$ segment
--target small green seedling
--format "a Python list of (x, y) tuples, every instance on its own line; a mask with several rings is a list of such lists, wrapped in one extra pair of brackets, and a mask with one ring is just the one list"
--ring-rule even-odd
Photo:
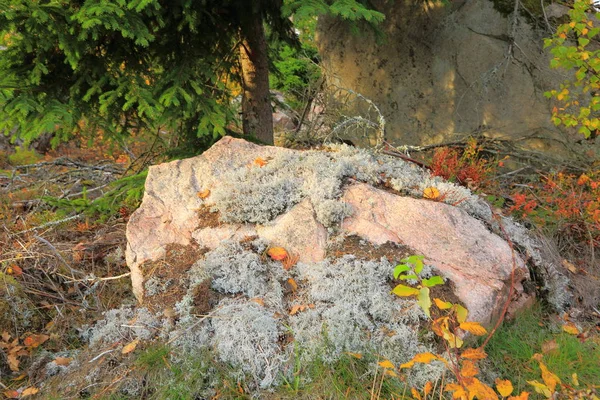
[(394, 268), (393, 275), (395, 279), (406, 280), (415, 280), (420, 282), (416, 288), (400, 284), (395, 287), (391, 292), (401, 297), (417, 296), (419, 305), (427, 316), (430, 317), (430, 309), (431, 305), (430, 292), (430, 287), (444, 284), (443, 278), (437, 275), (427, 279), (422, 279), (418, 276), (422, 271), (424, 266), (423, 261), (424, 257), (419, 255), (415, 255), (402, 259), (400, 264)]

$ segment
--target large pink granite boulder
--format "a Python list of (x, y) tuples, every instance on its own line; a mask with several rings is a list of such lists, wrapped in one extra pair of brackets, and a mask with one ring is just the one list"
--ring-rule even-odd
[[(503, 238), (491, 232), (482, 222), (456, 207), (444, 203), (404, 196), (383, 190), (366, 183), (356, 182), (356, 175), (375, 184), (386, 175), (376, 169), (385, 162), (375, 157), (372, 162), (362, 152), (355, 158), (338, 159), (318, 158), (319, 163), (295, 165), (316, 151), (303, 153), (287, 149), (257, 145), (238, 139), (225, 137), (200, 156), (150, 167), (144, 198), (139, 209), (132, 215), (127, 228), (128, 243), (126, 256), (132, 275), (133, 290), (138, 300), (143, 301), (145, 276), (141, 264), (164, 257), (168, 244), (197, 245), (202, 248), (214, 249), (226, 240), (241, 241), (257, 236), (272, 246), (281, 246), (299, 257), (299, 261), (308, 264), (324, 260), (330, 239), (353, 233), (377, 246), (389, 241), (409, 246), (415, 254), (422, 254), (439, 273), (453, 282), (456, 294), (470, 311), (470, 319), (486, 323), (498, 316), (507, 299), (512, 275), (515, 296), (522, 294), (521, 281), (527, 278), (527, 270), (522, 260)], [(199, 211), (214, 210), (215, 192), (228, 182), (223, 181), (229, 172), (262, 167), (262, 161), (299, 154), (295, 161), (276, 168), (289, 169), (290, 180), (305, 173), (291, 190), (298, 190), (298, 195), (282, 214), (267, 222), (221, 221), (206, 225), (199, 220)], [(334, 164), (339, 180), (339, 195), (333, 199), (326, 194), (323, 201), (318, 200), (319, 185), (311, 185), (312, 194), (304, 194), (308, 189), (298, 189), (306, 175), (306, 170), (320, 166), (320, 160)], [(342, 220), (335, 226), (324, 226), (317, 209), (331, 221)], [(420, 172), (410, 179), (431, 179), (426, 172)], [(349, 159), (363, 164), (360, 170), (354, 170)], [(376, 171), (373, 179), (364, 177), (365, 171)], [(333, 180), (324, 185), (330, 194)], [(397, 174), (401, 169), (387, 168)], [(394, 163), (404, 161), (392, 159)]]

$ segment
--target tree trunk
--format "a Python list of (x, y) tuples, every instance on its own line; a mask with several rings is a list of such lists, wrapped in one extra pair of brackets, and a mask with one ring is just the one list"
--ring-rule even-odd
[(240, 51), (240, 61), (242, 69), (242, 86), (243, 91), (242, 104), (243, 131), (244, 135), (254, 135), (260, 140), (268, 144), (274, 144), (273, 131), (273, 122), (269, 86), (269, 78), (267, 44), (261, 16), (257, 14), (254, 18), (249, 18), (242, 28)]

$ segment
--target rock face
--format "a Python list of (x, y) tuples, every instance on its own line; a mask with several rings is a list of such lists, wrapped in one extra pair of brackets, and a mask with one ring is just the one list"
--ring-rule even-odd
[[(543, 38), (549, 36), (548, 31), (536, 30), (523, 14), (515, 20), (497, 11), (494, 3), (507, 3), (505, 8), (511, 13), (515, 2), (499, 0), (459, 0), (445, 6), (438, 2), (422, 2), (410, 0), (388, 1), (376, 0), (371, 3), (387, 17), (380, 27), (387, 37), (379, 44), (367, 28), (357, 36), (336, 19), (320, 18), (318, 41), (320, 55), (329, 80), (337, 87), (350, 89), (361, 94), (375, 103), (385, 116), (387, 140), (400, 144), (420, 145), (451, 141), (457, 136), (480, 134), (487, 137), (510, 139), (514, 146), (554, 156), (585, 160), (573, 142), (582, 138), (573, 136), (571, 141), (567, 133), (560, 130), (551, 123), (551, 104), (543, 95), (546, 90), (554, 89), (565, 79), (561, 72), (549, 69), (549, 53), (543, 50)], [(367, 111), (359, 108), (352, 111), (360, 115)]]
[[(330, 243), (355, 234), (375, 246), (392, 242), (408, 247), (413, 254), (422, 254), (433, 268), (453, 283), (456, 295), (470, 311), (472, 320), (488, 323), (498, 316), (509, 291), (511, 272), (514, 268), (515, 296), (523, 295), (520, 283), (527, 275), (527, 270), (519, 255), (513, 255), (507, 242), (466, 211), (485, 214), (485, 208), (476, 197), (464, 190), (458, 207), (407, 195), (422, 197), (422, 187), (436, 186), (446, 193), (451, 186), (454, 194), (459, 189), (400, 160), (344, 146), (329, 152), (301, 151), (259, 146), (237, 139), (225, 137), (201, 156), (151, 167), (147, 178), (145, 195), (141, 207), (131, 216), (127, 229), (127, 261), (132, 273), (133, 290), (140, 303), (144, 300), (145, 273), (141, 267), (145, 262), (157, 260), (164, 256), (168, 245), (196, 246), (210, 250), (217, 249), (223, 242), (242, 242), (259, 238), (270, 246), (280, 246), (299, 258), (299, 262), (308, 265), (325, 260)], [(385, 182), (391, 183), (392, 191), (382, 189)], [(207, 216), (212, 218), (212, 223), (206, 223)]]

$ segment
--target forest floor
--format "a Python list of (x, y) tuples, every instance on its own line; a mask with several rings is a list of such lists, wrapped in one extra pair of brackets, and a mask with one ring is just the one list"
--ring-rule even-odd
[[(68, 398), (48, 389), (57, 383), (46, 384), (51, 375), (45, 365), (52, 361), (59, 367), (66, 367), (77, 358), (79, 378), (72, 373), (66, 379), (79, 380), (72, 388), (69, 398), (140, 398), (127, 396), (121, 384), (124, 378), (135, 379), (149, 387), (142, 398), (195, 398), (185, 395), (162, 392), (152, 385), (153, 379), (160, 383), (163, 369), (169, 370), (170, 378), (177, 377), (177, 370), (168, 360), (169, 349), (159, 343), (136, 343), (131, 350), (109, 359), (101, 354), (86, 353), (81, 331), (102, 318), (103, 313), (125, 304), (134, 305), (124, 253), (126, 243), (125, 230), (129, 215), (134, 211), (140, 193), (132, 190), (111, 196), (117, 180), (141, 171), (147, 164), (164, 161), (143, 142), (137, 148), (113, 151), (96, 143), (88, 145), (69, 143), (43, 156), (30, 152), (0, 153), (0, 398)], [(592, 398), (592, 392), (600, 390), (600, 255), (599, 238), (589, 230), (583, 234), (567, 224), (549, 234), (548, 241), (561, 259), (564, 272), (571, 279), (574, 303), (570, 311), (560, 315), (548, 313), (542, 303), (504, 325), (490, 342), (488, 365), (496, 371), (510, 373), (516, 388), (535, 392), (527, 380), (542, 380), (535, 354), (542, 354), (550, 370), (555, 369), (565, 385), (561, 398)], [(262, 398), (396, 398), (395, 385), (386, 380), (387, 395), (382, 394), (383, 378), (373, 378), (367, 372), (367, 363), (350, 357), (336, 366), (312, 366), (313, 384), (304, 388), (290, 382), (282, 391), (261, 394)], [(490, 200), (509, 199), (496, 205), (505, 213), (526, 210), (527, 203), (522, 204), (506, 189), (528, 184), (511, 176), (512, 182), (503, 181), (494, 194), (487, 193)], [(243, 383), (223, 380), (214, 398), (250, 398)], [(86, 365), (105, 363), (106, 375), (103, 386), (85, 387)], [(583, 175), (598, 179), (593, 172)], [(96, 213), (89, 213), (90, 207), (97, 207)], [(100, 198), (104, 199), (99, 205), (93, 201)]]

